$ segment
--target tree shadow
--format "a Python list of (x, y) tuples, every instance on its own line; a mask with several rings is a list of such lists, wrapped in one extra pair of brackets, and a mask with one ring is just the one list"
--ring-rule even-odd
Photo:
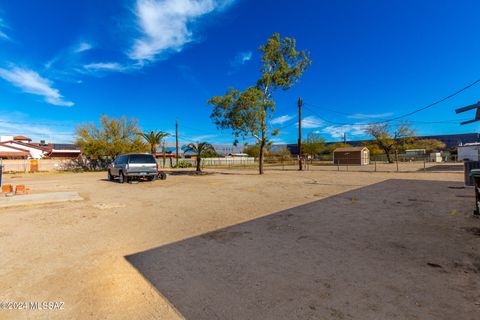
[[(473, 202), (458, 198), (455, 194), (468, 194), (469, 190), (447, 188), (463, 184), (449, 181), (388, 180), (383, 182), (358, 189), (191, 238), (130, 255), (126, 258), (172, 305), (185, 319), (370, 319), (405, 318), (466, 319), (475, 311), (475, 306), (468, 301), (480, 287), (480, 280), (464, 272), (480, 255), (463, 241), (471, 236), (451, 222), (450, 210), (454, 207), (458, 215), (472, 210)], [(447, 278), (447, 273), (458, 273), (469, 280), (473, 289), (467, 292), (455, 278)], [(434, 271), (430, 265), (440, 265)], [(456, 265), (452, 261), (464, 261)]]
[(213, 172), (209, 172), (201, 171), (203, 172), (198, 172), (194, 170), (163, 170), (167, 175), (178, 176), (202, 176), (214, 174)]

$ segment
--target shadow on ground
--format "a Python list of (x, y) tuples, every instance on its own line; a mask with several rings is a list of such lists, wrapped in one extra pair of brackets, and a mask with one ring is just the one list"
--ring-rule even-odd
[(164, 172), (168, 174), (168, 175), (177, 176), (197, 176), (212, 175), (216, 174), (223, 175), (254, 175), (258, 176), (258, 173), (244, 172), (235, 172), (215, 171), (206, 171), (198, 172), (194, 170), (188, 170), (190, 171), (182, 170), (165, 170)]
[[(458, 171), (463, 172), (464, 168), (464, 165), (462, 164), (454, 164), (450, 165), (434, 165), (426, 168), (425, 171), (429, 171), (432, 172), (436, 171), (439, 172), (439, 171), (443, 172), (447, 172)], [(419, 171), (424, 171), (423, 167), (422, 169), (417, 170)]]
[(465, 195), (472, 190), (448, 188), (462, 184), (453, 182), (406, 180), (390, 180), (342, 194), (171, 244), (127, 256), (127, 260), (187, 319), (442, 319), (474, 319), (479, 313), (480, 266), (479, 237), (466, 229), (480, 226), (479, 221), (468, 216), (473, 206), (473, 200), (460, 199), (457, 195)]

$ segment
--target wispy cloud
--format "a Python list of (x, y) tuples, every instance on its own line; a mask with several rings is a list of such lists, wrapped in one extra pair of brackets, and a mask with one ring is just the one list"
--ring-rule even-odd
[(9, 40), (10, 40), (9, 36), (1, 29), (5, 29), (6, 27), (6, 26), (3, 19), (1, 17), (0, 20), (0, 39)]
[(243, 65), (252, 59), (252, 53), (251, 51), (247, 51), (245, 52), (241, 52), (237, 53), (234, 59), (232, 60), (231, 64), (233, 67), (237, 67), (241, 65)]
[(129, 58), (142, 62), (147, 61), (153, 61), (160, 55), (171, 52), (178, 52), (182, 50), (184, 46), (194, 40), (194, 34), (192, 30), (192, 23), (199, 18), (216, 10), (221, 10), (235, 0), (137, 0), (135, 12), (138, 28), (141, 34), (134, 42), (132, 47), (128, 53)]
[(283, 139), (276, 137), (269, 139), (271, 143), (272, 142), (274, 144), (286, 144), (286, 143)]
[(87, 64), (83, 66), (86, 70), (93, 71), (115, 71), (120, 72), (125, 71), (129, 68), (127, 67), (115, 62), (103, 62), (99, 63), (93, 63)]
[(348, 118), (355, 119), (370, 119), (385, 118), (393, 115), (392, 111), (387, 113), (375, 114), (365, 114), (359, 113), (348, 116)]
[(329, 135), (333, 138), (341, 138), (346, 134), (352, 136), (358, 136), (365, 135), (366, 124), (350, 124), (349, 125), (333, 126), (328, 126), (322, 129), (319, 133), (324, 133)]
[(58, 90), (52, 87), (52, 81), (42, 77), (36, 72), (32, 70), (16, 67), (9, 69), (0, 68), (0, 77), (9, 82), (13, 85), (23, 90), (24, 92), (36, 95), (43, 96), (46, 102), (54, 105), (63, 106), (73, 106), (74, 103), (63, 99), (63, 97)]
[(289, 121), (295, 117), (288, 115), (284, 115), (276, 118), (274, 118), (271, 120), (271, 124), (282, 124)]
[(207, 134), (205, 135), (195, 136), (190, 138), (191, 141), (196, 142), (203, 142), (213, 138), (217, 137), (217, 135), (211, 134)]
[(86, 42), (81, 42), (74, 48), (74, 52), (77, 53), (79, 53), (87, 51), (92, 49), (93, 47), (94, 46), (90, 43)]
[(38, 124), (34, 121), (30, 121), (25, 115), (16, 113), (14, 116), (0, 116), (0, 135), (14, 136), (17, 135), (23, 135), (28, 137), (35, 141), (46, 140), (52, 142), (62, 143), (65, 142), (70, 142), (74, 140), (73, 124), (70, 129), (66, 124), (60, 124), (63, 128), (53, 126), (50, 124)]
[(319, 128), (323, 126), (324, 125), (324, 121), (321, 120), (314, 116), (308, 116), (302, 119), (302, 127), (306, 129)]

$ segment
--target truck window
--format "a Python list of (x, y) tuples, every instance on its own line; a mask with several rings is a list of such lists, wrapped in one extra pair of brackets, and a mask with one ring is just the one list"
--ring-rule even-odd
[(129, 158), (129, 163), (139, 163), (152, 164), (157, 163), (152, 155), (143, 154), (139, 154), (137, 155), (130, 155)]

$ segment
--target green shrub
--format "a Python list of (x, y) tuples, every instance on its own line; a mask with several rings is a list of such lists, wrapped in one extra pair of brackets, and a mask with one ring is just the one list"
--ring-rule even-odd
[(172, 168), (191, 168), (193, 166), (192, 163), (187, 161), (182, 160), (178, 162), (178, 165), (173, 165)]

